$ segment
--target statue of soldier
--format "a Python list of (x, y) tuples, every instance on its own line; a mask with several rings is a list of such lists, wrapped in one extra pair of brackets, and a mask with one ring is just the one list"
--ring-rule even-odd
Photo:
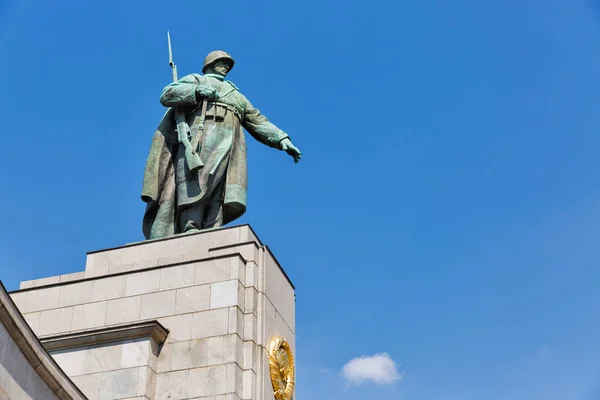
[[(242, 216), (246, 209), (247, 184), (246, 147), (243, 127), (256, 139), (267, 146), (286, 151), (298, 163), (302, 154), (292, 143), (288, 135), (269, 121), (241, 94), (236, 86), (224, 78), (234, 65), (234, 59), (224, 51), (214, 51), (207, 55), (202, 71), (204, 75), (190, 74), (164, 88), (160, 100), (168, 109), (155, 133), (146, 165), (141, 199), (147, 204), (143, 220), (143, 232), (147, 240), (182, 233), (220, 227)], [(184, 148), (176, 131), (175, 110), (183, 111), (192, 139), (197, 136), (197, 152), (204, 166), (197, 170), (190, 170), (186, 161)]]

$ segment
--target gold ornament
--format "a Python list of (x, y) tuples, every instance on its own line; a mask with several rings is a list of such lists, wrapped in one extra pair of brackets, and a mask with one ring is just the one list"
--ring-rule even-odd
[(295, 372), (293, 355), (288, 342), (283, 337), (274, 337), (271, 341), (269, 355), (270, 376), (274, 392), (274, 396), (276, 400), (291, 400), (295, 389)]

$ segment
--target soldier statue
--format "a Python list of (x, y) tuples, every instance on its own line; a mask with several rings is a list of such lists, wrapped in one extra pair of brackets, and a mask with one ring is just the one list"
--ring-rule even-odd
[(161, 104), (168, 108), (154, 135), (144, 174), (142, 200), (147, 203), (143, 221), (143, 233), (147, 240), (201, 230), (220, 227), (241, 217), (246, 209), (247, 185), (247, 167), (244, 128), (257, 140), (266, 145), (287, 152), (298, 163), (302, 154), (292, 143), (288, 135), (272, 123), (253, 106), (234, 84), (224, 78), (234, 66), (234, 59), (225, 51), (213, 51), (205, 58), (202, 75), (193, 73), (177, 80), (175, 68), (174, 82), (164, 88), (160, 100)]

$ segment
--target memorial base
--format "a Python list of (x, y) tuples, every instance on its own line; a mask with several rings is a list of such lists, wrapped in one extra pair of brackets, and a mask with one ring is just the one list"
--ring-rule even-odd
[(271, 339), (277, 336), (285, 337), (295, 355), (295, 298), (293, 285), (269, 249), (261, 242), (248, 225), (244, 225), (130, 244), (122, 247), (88, 253), (85, 271), (77, 273), (23, 282), (20, 290), (11, 293), (12, 298), (37, 336), (64, 371), (90, 400), (142, 399), (274, 400), (270, 378), (268, 352)]

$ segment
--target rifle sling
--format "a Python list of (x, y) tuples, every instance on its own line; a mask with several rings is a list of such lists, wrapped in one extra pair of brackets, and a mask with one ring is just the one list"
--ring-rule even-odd
[(206, 118), (206, 113), (208, 100), (203, 100), (202, 103), (202, 109), (199, 122), (198, 125), (198, 131), (197, 131), (192, 143), (192, 151), (194, 154), (198, 151), (199, 141), (202, 135)]

